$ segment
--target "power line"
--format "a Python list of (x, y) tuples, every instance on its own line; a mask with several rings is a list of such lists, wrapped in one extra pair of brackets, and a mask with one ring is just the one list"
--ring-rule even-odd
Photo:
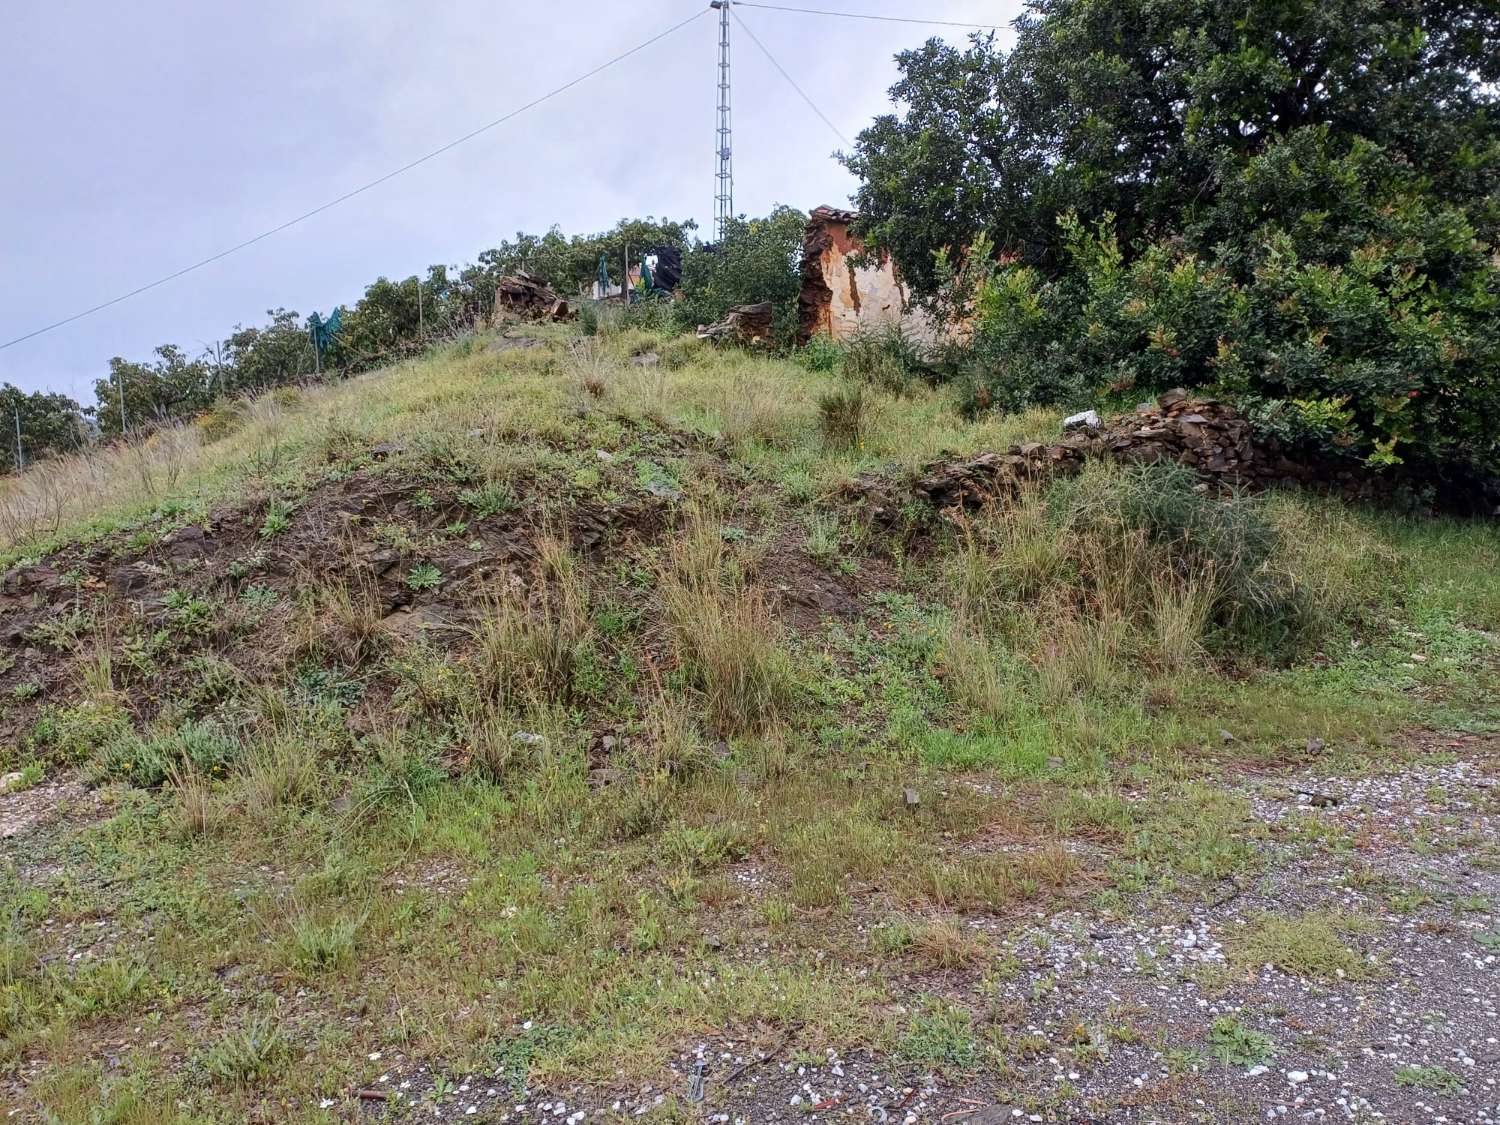
[(809, 107), (846, 146), (853, 147), (852, 143), (817, 106), (810, 97), (782, 66), (733, 8), (741, 5), (737, 3), (729, 9), (735, 20), (780, 74)]
[(151, 290), (231, 255), (303, 222), (423, 164), (476, 137), (562, 94), (675, 33), (703, 16), (708, 10), (704, 9), (572, 80), (497, 118), (381, 176), (242, 242), (111, 299), (0, 344), (2, 350), (61, 327)]
[(911, 17), (902, 17), (806, 8), (755, 2), (751, 0), (735, 0), (735, 7), (749, 7), (802, 14), (858, 19), (873, 21), (953, 27), (983, 30), (999, 30), (1001, 25), (930, 19)]

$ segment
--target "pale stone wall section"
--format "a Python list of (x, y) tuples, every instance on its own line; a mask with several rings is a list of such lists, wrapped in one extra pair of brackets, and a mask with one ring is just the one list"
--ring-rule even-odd
[(921, 309), (914, 307), (894, 263), (887, 255), (860, 267), (854, 264), (864, 247), (848, 230), (856, 214), (828, 207), (818, 207), (811, 213), (804, 240), (799, 338), (803, 343), (818, 333), (845, 340), (861, 329), (900, 322), (909, 334), (928, 343), (942, 337), (941, 328)]

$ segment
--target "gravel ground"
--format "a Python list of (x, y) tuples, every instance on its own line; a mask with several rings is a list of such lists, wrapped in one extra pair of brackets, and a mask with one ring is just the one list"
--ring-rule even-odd
[[(1500, 1122), (1500, 792), (1496, 762), (1481, 743), (1458, 742), (1434, 757), (1385, 773), (1349, 778), (1317, 771), (1252, 780), (1235, 786), (1268, 829), (1262, 871), (1209, 902), (1168, 895), (1137, 903), (1127, 922), (1078, 909), (1042, 918), (1008, 932), (1009, 968), (1003, 979), (947, 981), (942, 995), (1005, 1030), (1009, 1073), (975, 1078), (954, 1067), (920, 1067), (860, 1051), (809, 1058), (792, 1035), (755, 1042), (706, 1040), (681, 1053), (668, 1086), (621, 1091), (513, 1091), (495, 1076), (444, 1076), (434, 1099), (435, 1075), (397, 1061), (373, 1083), (383, 1099), (329, 1096), (328, 1108), (394, 1119), (569, 1123), (650, 1116), (675, 1099), (707, 1121), (1050, 1122), (1226, 1122), (1271, 1121)], [(1361, 958), (1354, 973), (1316, 981), (1231, 956), (1236, 944), (1267, 913), (1294, 918), (1310, 912), (1357, 920), (1344, 940)], [(1212, 1029), (1218, 1020), (1260, 1035), (1271, 1050), (1261, 1062), (1224, 1062)]]
[[(695, 1118), (723, 1122), (850, 1120), (889, 1122), (1241, 1122), (1257, 1120), (1500, 1123), (1500, 759), (1477, 739), (1425, 746), (1429, 755), (1385, 772), (1354, 777), (1316, 770), (1243, 780), (1232, 786), (1266, 828), (1260, 869), (1216, 895), (1157, 893), (1109, 915), (1081, 907), (1006, 926), (978, 917), (969, 923), (1002, 943), (1004, 970), (950, 974), (912, 983), (911, 1009), (926, 991), (975, 1014), (976, 1022), (1003, 1037), (1006, 1069), (911, 1063), (858, 1050), (811, 1055), (794, 1032), (753, 1041), (710, 1039), (684, 1046), (667, 1085), (623, 1090), (530, 1090), (518, 1095), (502, 1075), (442, 1075), (394, 1050), (370, 1054), (366, 1088), (328, 1092), (322, 1105), (336, 1119), (568, 1123), (646, 1117), (677, 1101)], [(1234, 956), (1264, 916), (1298, 917), (1309, 913), (1356, 920), (1342, 938), (1358, 957), (1328, 980), (1314, 980)], [(0, 794), (0, 832), (26, 875), (27, 840), (58, 821), (99, 815), (94, 795), (73, 782)], [(98, 955), (110, 937), (104, 924), (46, 921), (42, 928), (63, 925), (67, 957)], [(1215, 1021), (1241, 1028), (1267, 1049), (1260, 1061), (1222, 1059)], [(446, 883), (446, 871), (402, 873), (418, 884)]]

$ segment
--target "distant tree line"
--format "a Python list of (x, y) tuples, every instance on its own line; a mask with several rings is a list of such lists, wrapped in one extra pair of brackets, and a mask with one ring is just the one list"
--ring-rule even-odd
[[(492, 316), (499, 279), (522, 270), (537, 276), (569, 298), (591, 290), (603, 254), (612, 281), (620, 281), (626, 265), (652, 250), (670, 245), (685, 253), (683, 293), (678, 321), (712, 320), (734, 303), (774, 299), (790, 325), (795, 315), (797, 259), (805, 217), (784, 206), (765, 219), (737, 220), (722, 246), (707, 246), (697, 239), (695, 222), (653, 218), (625, 219), (603, 234), (565, 236), (556, 226), (541, 236), (522, 232), (479, 254), (476, 262), (460, 267), (432, 265), (424, 278), (376, 279), (353, 306), (341, 308), (341, 327), (321, 364), (327, 371), (344, 375), (377, 366)], [(94, 402), (86, 406), (63, 394), (23, 391), (9, 384), (0, 385), (0, 446), (8, 472), (17, 468), (17, 420), (26, 462), (197, 415), (222, 397), (254, 393), (311, 378), (318, 366), (304, 317), (295, 311), (277, 307), (260, 326), (236, 326), (227, 337), (195, 353), (174, 344), (159, 345), (148, 360), (111, 358), (107, 373), (94, 381)]]

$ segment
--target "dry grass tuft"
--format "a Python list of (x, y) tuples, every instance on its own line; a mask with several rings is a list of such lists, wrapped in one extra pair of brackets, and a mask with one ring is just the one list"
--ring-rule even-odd
[(474, 664), (480, 696), (513, 710), (538, 710), (566, 701), (571, 691), (575, 662), (592, 634), (587, 586), (578, 562), (561, 540), (546, 535), (539, 540), (534, 590), (528, 600), (519, 585), (508, 585), (492, 593), (473, 632), (477, 647)]
[(697, 512), (670, 549), (668, 562), (660, 571), (660, 594), (678, 658), (704, 696), (711, 723), (721, 731), (734, 732), (759, 729), (771, 722), (791, 692), (792, 677), (779, 642), (779, 631), (763, 591), (746, 579), (743, 562), (731, 553), (718, 525)]

